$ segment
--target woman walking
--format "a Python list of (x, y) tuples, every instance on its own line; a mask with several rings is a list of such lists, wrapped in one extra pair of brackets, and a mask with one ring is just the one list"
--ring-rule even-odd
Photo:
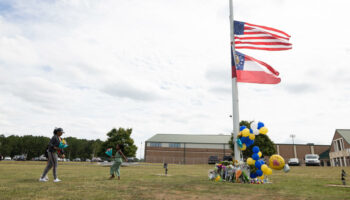
[(110, 169), (110, 175), (111, 175), (110, 179), (116, 178), (114, 174), (116, 174), (118, 178), (119, 181), (120, 179), (120, 167), (122, 163), (122, 159), (123, 157), (126, 162), (128, 161), (126, 157), (125, 157), (123, 153), (124, 147), (122, 144), (117, 144), (116, 147), (117, 152), (116, 152), (115, 156), (111, 157), (115, 159), (113, 164)]
[(43, 173), (39, 180), (40, 182), (44, 182), (48, 181), (47, 174), (50, 169), (53, 168), (53, 170), (54, 182), (58, 182), (62, 181), (57, 177), (58, 155), (59, 156), (62, 158), (64, 158), (63, 149), (60, 149), (59, 146), (62, 139), (60, 137), (64, 132), (62, 128), (55, 128), (53, 134), (54, 132), (54, 134), (49, 143), (47, 150), (46, 149), (48, 157), (47, 155), (48, 160), (46, 168), (45, 168)]

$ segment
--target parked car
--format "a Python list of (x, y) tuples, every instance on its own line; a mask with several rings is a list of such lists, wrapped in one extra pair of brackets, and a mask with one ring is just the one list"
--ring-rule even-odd
[(47, 161), (47, 158), (43, 155), (42, 154), (39, 158), (39, 161)]
[(299, 166), (300, 164), (299, 159), (297, 158), (291, 158), (288, 160), (288, 164), (291, 166)]
[(91, 162), (91, 160), (89, 159), (84, 160), (87, 162)]
[(10, 156), (9, 158), (8, 156), (4, 158), (4, 161), (11, 161), (12, 160)]
[(102, 159), (98, 157), (93, 157), (95, 158), (92, 158), (91, 162), (102, 162)]
[(129, 163), (130, 162), (137, 162), (136, 158), (134, 157), (127, 157)]
[(315, 154), (306, 154), (305, 157), (305, 162), (306, 166), (314, 165), (315, 166), (320, 166), (320, 164), (319, 155)]
[(13, 158), (13, 160), (20, 161), (25, 161), (27, 157), (26, 155), (15, 155)]
[(217, 164), (215, 163), (219, 162), (218, 156), (209, 156), (208, 160), (208, 164)]
[(233, 161), (232, 156), (224, 156), (223, 159), (223, 161), (232, 161), (232, 159)]
[(73, 162), (81, 162), (81, 159), (80, 158), (77, 158), (73, 159)]

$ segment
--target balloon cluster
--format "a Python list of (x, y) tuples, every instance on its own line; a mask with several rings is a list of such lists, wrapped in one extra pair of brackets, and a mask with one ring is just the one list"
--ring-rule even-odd
[(253, 178), (257, 178), (257, 176), (260, 180), (264, 179), (264, 175), (271, 175), (272, 173), (272, 169), (268, 167), (266, 163), (261, 159), (262, 154), (258, 146), (254, 146), (252, 150), (253, 150), (253, 154), (252, 157), (247, 159), (247, 163), (251, 168), (251, 172), (250, 177)]
[(69, 147), (68, 146), (67, 142), (63, 139), (60, 141), (59, 148), (62, 149)]
[[(250, 146), (254, 144), (255, 137), (260, 134), (265, 135), (267, 134), (268, 130), (265, 126), (264, 123), (260, 122), (256, 123), (254, 122), (250, 125), (251, 127), (249, 130), (246, 126), (242, 126), (241, 125), (239, 135), (238, 133), (237, 143), (242, 151), (244, 151)], [(250, 166), (251, 170), (250, 176), (252, 179), (259, 177), (261, 181), (264, 177), (264, 175), (268, 175), (272, 174), (272, 169), (267, 166), (261, 157), (262, 157), (262, 153), (259, 148), (258, 146), (254, 146), (252, 150), (253, 151), (253, 155), (247, 159), (247, 164)]]
[(266, 135), (268, 131), (269, 130), (265, 127), (264, 123), (260, 122), (256, 123), (254, 121), (251, 125), (251, 128), (249, 129), (245, 126), (241, 126), (240, 129), (240, 131), (238, 135), (237, 141), (236, 141), (241, 150), (241, 151), (245, 151), (247, 148), (248, 147), (254, 144), (255, 136), (261, 134)]

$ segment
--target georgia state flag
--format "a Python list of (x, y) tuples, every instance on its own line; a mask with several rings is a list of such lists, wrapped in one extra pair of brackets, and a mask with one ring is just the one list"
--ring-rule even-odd
[[(246, 55), (237, 51), (236, 50), (235, 61), (234, 63), (233, 58), (233, 53), (231, 53), (232, 67), (232, 78), (236, 77), (237, 78), (237, 82), (254, 83), (265, 84), (276, 84), (280, 83), (281, 79), (278, 77), (279, 73), (269, 65), (264, 62), (261, 61)], [(236, 68), (235, 66), (234, 64), (236, 64)]]

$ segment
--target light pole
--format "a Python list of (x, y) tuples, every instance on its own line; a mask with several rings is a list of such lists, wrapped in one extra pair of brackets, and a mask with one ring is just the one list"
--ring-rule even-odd
[(293, 143), (293, 147), (294, 157), (297, 157), (296, 152), (295, 144), (294, 143), (294, 138), (297, 136), (295, 134), (291, 134), (290, 136), (292, 139)]
[(141, 142), (140, 155), (140, 161), (142, 158), (142, 154), (141, 156), (142, 152), (142, 140)]
[(294, 138), (297, 136), (295, 134), (291, 134), (290, 137), (291, 137), (293, 142), (293, 147), (294, 145)]

